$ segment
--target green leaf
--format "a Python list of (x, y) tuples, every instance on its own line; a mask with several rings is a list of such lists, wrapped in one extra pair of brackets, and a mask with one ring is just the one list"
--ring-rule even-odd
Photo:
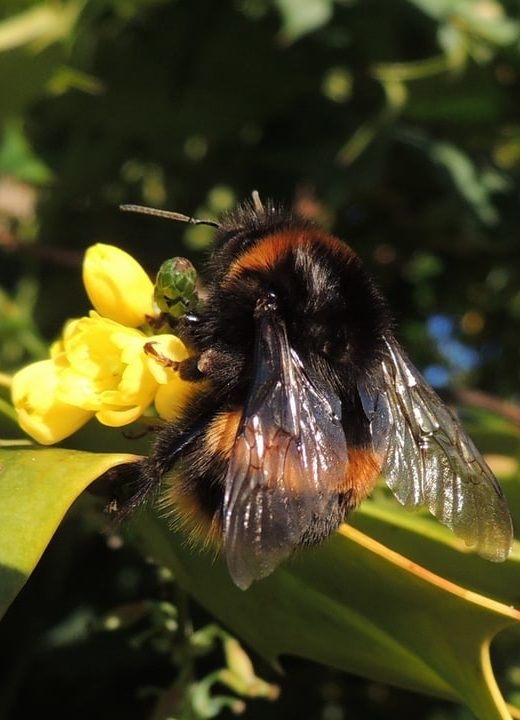
[(453, 144), (445, 142), (433, 142), (430, 148), (430, 156), (433, 161), (444, 167), (449, 174), (454, 185), (458, 191), (471, 207), (484, 224), (495, 224), (498, 220), (498, 213), (492, 202), (491, 195), (481, 181), (476, 166), (468, 156)]
[(71, 87), (77, 86), (89, 92), (95, 91), (94, 80), (88, 81), (87, 74), (76, 71), (64, 72), (64, 67), (70, 57), (74, 43), (74, 32), (81, 12), (85, 4), (84, 0), (73, 0), (67, 3), (41, 2), (24, 12), (0, 21), (0, 95), (2, 99), (0, 114), (1, 121), (11, 117), (25, 126), (25, 120), (22, 114), (35, 102), (52, 93), (63, 92)]
[(183, 586), (227, 627), (253, 647), (267, 660), (275, 664), (285, 654), (303, 657), (373, 679), (429, 694), (442, 696), (466, 704), (481, 720), (504, 720), (510, 716), (492, 673), (489, 656), (489, 645), (496, 632), (519, 623), (520, 613), (510, 607), (456, 585), (387, 548), (352, 527), (344, 525), (338, 533), (317, 549), (307, 551), (283, 565), (271, 576), (254, 584), (248, 591), (242, 592), (233, 585), (222, 560), (207, 552), (195, 552), (184, 539), (152, 515), (144, 514), (134, 524), (138, 535), (155, 556), (173, 569)]
[(43, 161), (39, 159), (30, 146), (19, 121), (12, 120), (5, 123), (3, 135), (0, 139), (0, 173), (15, 177), (22, 181), (34, 184), (46, 184), (52, 180), (52, 172)]
[[(180, 583), (218, 619), (275, 665), (284, 654), (297, 655), (372, 679), (459, 701), (483, 720), (504, 720), (510, 716), (492, 673), (489, 655), (490, 640), (502, 629), (518, 625), (520, 614), (514, 608), (454, 582), (446, 577), (470, 578), (472, 587), (487, 587), (499, 597), (512, 597), (519, 581), (518, 556), (498, 567), (460, 551), (460, 544), (441, 527), (418, 515), (402, 514), (399, 521), (385, 506), (385, 500), (377, 493), (378, 502), (367, 502), (353, 519), (372, 533), (404, 549), (407, 558), (351, 526), (343, 525), (338, 533), (320, 547), (305, 551), (280, 567), (272, 576), (256, 583), (245, 593), (232, 584), (224, 563), (212, 553), (193, 550), (182, 534), (172, 531), (165, 522), (149, 512), (137, 516), (131, 524), (141, 547), (173, 569)], [(23, 585), (71, 504), (94, 479), (114, 465), (134, 459), (134, 455), (97, 454), (55, 449), (1, 450), (0, 455), (0, 611), (4, 611)], [(436, 574), (415, 561), (421, 557), (447, 576)], [(490, 579), (496, 568), (501, 568), (505, 582)]]
[(22, 587), (35, 567), (65, 514), (74, 501), (91, 482), (112, 466), (135, 459), (133, 455), (98, 454), (60, 449), (35, 448), (20, 450), (0, 450), (0, 618)]
[(292, 42), (307, 34), (312, 32), (324, 25), (331, 19), (333, 11), (333, 0), (275, 0), (275, 4), (282, 17), (283, 23), (283, 32), (284, 36), (288, 41)]
[(518, 595), (517, 589), (520, 583), (520, 546), (515, 543), (510, 559), (505, 563), (489, 563), (467, 549), (464, 542), (428, 514), (411, 513), (396, 504), (395, 499), (378, 498), (378, 502), (365, 502), (361, 509), (352, 515), (350, 522), (356, 528), (389, 548), (405, 555), (416, 563), (425, 567), (442, 577), (480, 594), (488, 596), (507, 604), (516, 602)]
[(42, 2), (31, 8), (17, 15), (0, 22), (0, 52), (28, 45), (36, 50), (40, 50), (52, 43), (67, 39), (77, 20), (85, 4), (84, 0), (75, 0), (65, 4), (50, 2)]

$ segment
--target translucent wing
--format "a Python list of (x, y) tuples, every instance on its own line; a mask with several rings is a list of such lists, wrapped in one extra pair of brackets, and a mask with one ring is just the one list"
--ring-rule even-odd
[(326, 522), (337, 508), (337, 496), (329, 491), (338, 487), (344, 477), (347, 458), (346, 442), (341, 423), (341, 409), (339, 399), (315, 377), (311, 377), (304, 369), (298, 356), (289, 344), (283, 323), (273, 318), (261, 320), (257, 342), (255, 375), (231, 456), (227, 473), (224, 509), (224, 547), (229, 571), (236, 584), (245, 590), (253, 580), (268, 575), (306, 536), (312, 523), (321, 519)]
[(374, 448), (385, 458), (382, 471), (389, 486), (399, 501), (408, 508), (427, 507), (432, 514), (487, 559), (495, 561), (505, 560), (509, 554), (513, 539), (511, 518), (502, 490), (490, 469), (455, 417), (415, 368), (395, 341), (387, 341), (388, 357), (382, 363), (383, 380), (379, 388), (359, 387), (366, 415), (370, 421)]

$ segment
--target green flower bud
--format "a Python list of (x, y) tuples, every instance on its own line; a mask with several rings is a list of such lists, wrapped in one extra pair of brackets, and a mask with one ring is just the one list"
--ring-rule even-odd
[(197, 276), (196, 270), (190, 261), (181, 257), (174, 257), (163, 262), (157, 274), (154, 290), (154, 300), (160, 311), (176, 318), (180, 317), (198, 305), (198, 297), (196, 288)]

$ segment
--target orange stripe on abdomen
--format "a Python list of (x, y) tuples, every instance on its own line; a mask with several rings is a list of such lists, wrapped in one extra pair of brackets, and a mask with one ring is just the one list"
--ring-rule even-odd
[(356, 448), (348, 450), (348, 461), (345, 476), (344, 483), (338, 491), (350, 494), (351, 500), (349, 503), (352, 508), (358, 506), (372, 491), (376, 483), (381, 470), (381, 460), (373, 451), (363, 448)]
[(230, 457), (237, 433), (242, 413), (241, 409), (231, 411), (223, 412), (216, 415), (209, 424), (205, 436), (205, 445), (208, 451), (212, 454), (217, 454), (226, 459)]

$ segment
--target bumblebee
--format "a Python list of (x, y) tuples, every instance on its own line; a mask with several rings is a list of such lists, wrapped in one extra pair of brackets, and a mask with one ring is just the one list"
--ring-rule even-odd
[[(196, 541), (211, 542), (222, 548), (232, 580), (242, 589), (268, 575), (297, 548), (322, 542), (371, 492), (381, 473), (400, 503), (408, 508), (424, 507), (484, 557), (495, 562), (507, 559), (512, 543), (512, 523), (507, 504), (497, 480), (457, 420), (410, 361), (395, 337), (388, 305), (350, 246), (273, 204), (263, 205), (255, 192), (252, 200), (217, 222), (214, 251), (206, 269), (206, 298), (200, 310), (182, 317), (174, 330), (194, 352), (177, 367), (183, 379), (193, 382), (194, 394), (175, 421), (158, 431), (149, 457), (117, 469), (135, 488), (125, 507), (132, 509), (160, 489), (160, 503), (177, 521), (187, 525)], [(201, 223), (185, 216), (158, 212), (178, 219)]]

